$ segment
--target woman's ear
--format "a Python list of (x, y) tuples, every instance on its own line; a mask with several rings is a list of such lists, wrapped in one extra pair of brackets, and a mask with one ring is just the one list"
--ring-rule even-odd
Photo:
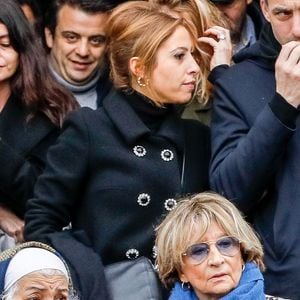
[(131, 57), (129, 61), (129, 68), (131, 73), (136, 77), (144, 77), (144, 68), (142, 63), (139, 57)]

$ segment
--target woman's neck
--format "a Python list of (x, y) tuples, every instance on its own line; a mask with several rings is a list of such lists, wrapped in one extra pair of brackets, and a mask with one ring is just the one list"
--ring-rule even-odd
[(11, 93), (11, 88), (9, 83), (0, 83), (0, 112), (2, 111), (6, 104)]

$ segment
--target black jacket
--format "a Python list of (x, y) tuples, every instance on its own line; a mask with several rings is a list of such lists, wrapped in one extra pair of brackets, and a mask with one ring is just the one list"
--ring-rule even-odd
[(40, 114), (27, 121), (29, 114), (28, 110), (23, 106), (16, 96), (12, 95), (8, 100), (0, 115), (0, 203), (5, 205), (13, 211), (17, 215), (22, 218), (25, 212), (25, 206), (27, 199), (31, 198), (33, 194), (33, 187), (36, 181), (37, 177), (42, 171), (44, 167), (46, 158), (46, 153), (50, 145), (54, 143), (59, 133), (59, 129), (45, 116)]
[(160, 219), (175, 203), (174, 199), (184, 194), (205, 191), (208, 187), (209, 137), (207, 127), (195, 121), (182, 121), (177, 113), (167, 115), (156, 132), (152, 134), (122, 95), (113, 89), (105, 99), (102, 107), (95, 111), (84, 108), (70, 116), (65, 123), (64, 130), (57, 143), (49, 152), (47, 168), (37, 183), (34, 197), (28, 205), (25, 233), (27, 239), (42, 240), (50, 233), (59, 230), (71, 221), (74, 229), (84, 229), (92, 242), (94, 248), (102, 257), (104, 264), (135, 257), (141, 255), (153, 257), (153, 235), (154, 226)]

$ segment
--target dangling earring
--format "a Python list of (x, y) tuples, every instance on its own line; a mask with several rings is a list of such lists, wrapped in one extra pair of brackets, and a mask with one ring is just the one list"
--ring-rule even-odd
[(242, 267), (242, 273), (245, 269), (245, 264), (243, 264)]
[(137, 78), (137, 82), (140, 87), (144, 87), (147, 86), (148, 82), (148, 80), (146, 81), (141, 77), (140, 76)]
[(189, 290), (190, 288), (190, 284), (187, 282), (182, 282), (181, 285), (182, 289), (185, 290)]

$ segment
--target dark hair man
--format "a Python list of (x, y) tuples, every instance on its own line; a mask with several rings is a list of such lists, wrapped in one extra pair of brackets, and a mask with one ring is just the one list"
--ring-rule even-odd
[(212, 129), (212, 148), (211, 185), (213, 189), (225, 195), (235, 203), (253, 223), (262, 240), (265, 254), (266, 271), (264, 275), (267, 293), (285, 298), (300, 299), (300, 184), (300, 120), (299, 116), (300, 94), (300, 0), (261, 0), (262, 11), (269, 23), (264, 27), (258, 42), (244, 52), (240, 58), (241, 62), (231, 67), (216, 83)]
[(101, 105), (102, 100), (107, 93), (110, 87), (105, 56), (106, 56), (106, 25), (110, 11), (113, 7), (112, 2), (105, 2), (105, 0), (54, 0), (50, 5), (47, 10), (45, 18), (45, 40), (47, 45), (50, 50), (49, 55), (49, 61), (50, 67), (56, 79), (67, 88), (72, 91), (75, 97), (81, 106), (87, 106), (94, 109)]

